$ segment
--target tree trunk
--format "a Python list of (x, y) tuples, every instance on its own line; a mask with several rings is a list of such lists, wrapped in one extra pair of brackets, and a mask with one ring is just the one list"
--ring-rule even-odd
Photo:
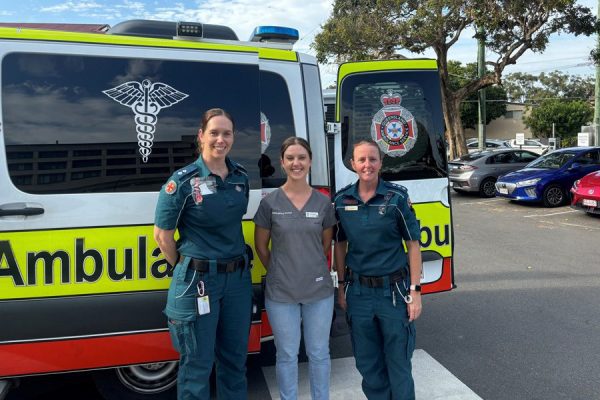
[(453, 98), (447, 100), (445, 117), (446, 127), (446, 137), (449, 144), (449, 149), (450, 151), (449, 156), (450, 160), (460, 157), (468, 152), (465, 141), (460, 112), (460, 101)]
[(460, 112), (460, 101), (451, 91), (444, 90), (444, 86), (443, 84), (441, 89), (442, 101), (442, 105), (446, 130), (445, 134), (449, 152), (449, 159), (451, 160), (466, 154), (468, 151), (466, 147)]

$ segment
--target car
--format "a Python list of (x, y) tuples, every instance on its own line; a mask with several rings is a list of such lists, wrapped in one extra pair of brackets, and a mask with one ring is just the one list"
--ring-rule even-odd
[(592, 172), (600, 171), (600, 147), (572, 147), (557, 150), (542, 156), (529, 164), (525, 168), (500, 176), (495, 184), (497, 196), (524, 202), (540, 202), (547, 207), (558, 207), (567, 201), (570, 189), (575, 181)]
[[(486, 149), (510, 148), (510, 146), (506, 140), (496, 139), (485, 139)], [(466, 141), (467, 148), (470, 153), (479, 151), (479, 142), (478, 138), (471, 138)]]
[(493, 197), (495, 194), (495, 183), (498, 176), (524, 167), (532, 161), (539, 157), (538, 154), (524, 150), (512, 149), (507, 148), (498, 150), (487, 150), (478, 152), (470, 153), (448, 163), (450, 181), (453, 188), (456, 192), (478, 192), (481, 197)]
[(571, 208), (582, 210), (591, 214), (600, 214), (600, 170), (589, 174), (580, 179), (575, 181), (571, 190), (572, 199), (571, 204)]
[(524, 150), (528, 150), (536, 153), (542, 155), (548, 152), (550, 148), (548, 145), (543, 144), (537, 140), (531, 139), (525, 139), (523, 145), (519, 145), (516, 143), (516, 139), (512, 139), (507, 142), (508, 146), (514, 148), (518, 148)]

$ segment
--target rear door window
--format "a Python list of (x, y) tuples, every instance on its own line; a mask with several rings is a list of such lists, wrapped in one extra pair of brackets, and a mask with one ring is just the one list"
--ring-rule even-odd
[[(22, 191), (35, 194), (157, 191), (173, 172), (195, 160), (196, 139), (202, 112), (217, 106), (229, 111), (235, 120), (236, 134), (230, 157), (248, 169), (251, 187), (260, 187), (260, 178), (258, 160), (260, 152), (259, 129), (259, 74), (258, 65), (188, 61), (50, 54), (9, 53), (2, 60), (2, 101), (3, 131), (9, 173), (13, 184)], [(270, 114), (275, 122), (279, 117), (278, 110)]]

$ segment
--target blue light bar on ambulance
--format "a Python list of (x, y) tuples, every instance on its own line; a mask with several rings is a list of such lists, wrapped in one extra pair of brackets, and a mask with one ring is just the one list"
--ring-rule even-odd
[(256, 42), (270, 42), (287, 43), (292, 44), (296, 42), (299, 38), (299, 34), (297, 30), (293, 28), (273, 26), (259, 26), (254, 29), (249, 41)]

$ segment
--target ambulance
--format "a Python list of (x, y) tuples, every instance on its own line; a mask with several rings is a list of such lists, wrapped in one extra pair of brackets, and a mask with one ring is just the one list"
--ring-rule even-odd
[[(106, 398), (147, 399), (174, 398), (178, 355), (171, 346), (163, 312), (172, 270), (152, 238), (154, 210), (161, 185), (175, 171), (195, 161), (195, 139), (203, 110), (221, 106), (236, 118), (236, 138), (230, 157), (247, 168), (251, 190), (248, 210), (243, 224), (246, 241), (252, 245), (252, 219), (262, 196), (286, 181), (279, 164), (279, 148), (284, 139), (294, 135), (308, 139), (314, 155), (309, 184), (330, 195), (336, 188), (329, 185), (334, 175), (337, 188), (356, 179), (347, 165), (352, 141), (371, 134), (385, 151), (384, 177), (407, 185), (421, 224), (425, 259), (431, 262), (423, 275), (424, 291), (444, 291), (453, 289), (451, 219), (443, 140), (443, 131), (436, 61), (428, 60), (344, 64), (340, 70), (336, 117), (326, 134), (319, 68), (314, 57), (291, 50), (299, 34), (294, 28), (256, 27), (249, 41), (240, 41), (229, 27), (196, 23), (134, 20), (121, 23), (100, 34), (14, 27), (0, 28), (0, 304), (0, 390), (24, 376), (91, 370), (100, 393)], [(253, 271), (254, 301), (249, 353), (260, 353), (261, 343), (273, 337), (264, 309), (262, 284), (266, 270), (255, 257)], [(329, 154), (328, 141), (336, 148)]]

